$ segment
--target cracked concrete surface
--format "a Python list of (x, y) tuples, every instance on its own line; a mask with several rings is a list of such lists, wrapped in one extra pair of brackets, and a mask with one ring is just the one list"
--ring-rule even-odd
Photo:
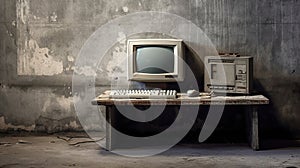
[(180, 144), (159, 155), (143, 158), (134, 158), (119, 156), (100, 148), (95, 142), (85, 143), (79, 143), (91, 140), (82, 133), (70, 133), (66, 134), (40, 136), (0, 136), (0, 167), (5, 168), (32, 167), (30, 168), (41, 167), (98, 167), (96, 168), (107, 167), (121, 168), (130, 167), (180, 167), (245, 167), (300, 167), (300, 152), (299, 148), (283, 148), (260, 151), (253, 151), (245, 144)]

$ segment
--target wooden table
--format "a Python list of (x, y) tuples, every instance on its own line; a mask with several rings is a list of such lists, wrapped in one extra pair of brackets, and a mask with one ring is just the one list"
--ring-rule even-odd
[(108, 95), (109, 95), (109, 91), (107, 91), (95, 98), (92, 102), (93, 105), (102, 105), (106, 107), (106, 118), (107, 122), (106, 127), (106, 147), (108, 151), (113, 149), (113, 139), (111, 130), (111, 126), (109, 123), (114, 123), (112, 115), (113, 116), (116, 111), (115, 105), (139, 105), (143, 106), (152, 105), (182, 106), (198, 106), (221, 105), (230, 106), (243, 105), (249, 107), (247, 114), (248, 128), (248, 138), (249, 144), (253, 150), (260, 150), (258, 123), (259, 125), (258, 112), (258, 106), (269, 104), (269, 99), (262, 95), (240, 96), (222, 96), (210, 97), (208, 96), (192, 98), (187, 97), (185, 93), (179, 93), (178, 98), (174, 99), (151, 99), (151, 103), (149, 99), (110, 99)]

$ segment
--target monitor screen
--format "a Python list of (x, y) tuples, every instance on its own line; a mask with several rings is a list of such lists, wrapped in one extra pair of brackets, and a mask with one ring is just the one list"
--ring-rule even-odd
[(128, 80), (146, 82), (170, 82), (183, 81), (185, 72), (184, 63), (181, 59), (184, 59), (184, 52), (183, 41), (180, 39), (129, 39), (127, 49), (128, 71)]
[(174, 47), (172, 46), (142, 46), (136, 48), (136, 55), (135, 59), (136, 63), (135, 65), (136, 67), (136, 71), (140, 73), (160, 74), (167, 73), (173, 73), (174, 71)]

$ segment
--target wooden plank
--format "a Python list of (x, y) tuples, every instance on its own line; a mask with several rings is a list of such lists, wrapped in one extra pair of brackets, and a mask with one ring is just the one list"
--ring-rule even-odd
[(196, 97), (190, 98), (183, 94), (176, 99), (111, 99), (107, 96), (108, 92), (105, 92), (93, 100), (92, 99), (92, 104), (95, 105), (149, 105), (256, 105), (269, 104), (269, 99), (262, 95), (242, 96), (218, 96), (209, 98), (205, 97)]
[(254, 150), (259, 150), (260, 148), (259, 132), (258, 125), (259, 123), (258, 118), (258, 110), (256, 106), (252, 106), (252, 107), (247, 108), (246, 114), (248, 115), (246, 116), (247, 122), (247, 130), (249, 146)]
[(113, 107), (114, 106), (106, 106), (106, 122), (107, 120), (106, 125), (106, 148), (109, 152), (110, 151), (113, 149), (113, 144), (114, 146), (113, 141), (112, 132), (112, 128), (114, 121), (113, 114), (114, 116)]
[(251, 117), (252, 119), (251, 136), (252, 134), (251, 141), (251, 146), (253, 150), (259, 150), (260, 146), (259, 145), (259, 137), (258, 122), (258, 113), (257, 108), (258, 107), (254, 106), (252, 108), (252, 113)]

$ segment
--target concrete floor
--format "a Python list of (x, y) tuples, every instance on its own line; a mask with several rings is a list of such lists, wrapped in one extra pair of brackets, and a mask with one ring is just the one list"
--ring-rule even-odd
[(59, 134), (61, 135), (33, 136), (7, 136), (2, 135), (0, 138), (0, 168), (23, 167), (39, 168), (44, 167), (114, 167), (172, 167), (233, 167), (294, 167), (300, 167), (300, 148), (284, 148), (260, 151), (253, 151), (245, 144), (180, 144), (161, 154), (156, 156), (141, 158), (135, 158), (119, 156), (106, 151), (93, 142), (89, 143), (80, 143), (91, 140), (80, 135), (72, 135), (73, 139), (68, 139), (70, 136)]

